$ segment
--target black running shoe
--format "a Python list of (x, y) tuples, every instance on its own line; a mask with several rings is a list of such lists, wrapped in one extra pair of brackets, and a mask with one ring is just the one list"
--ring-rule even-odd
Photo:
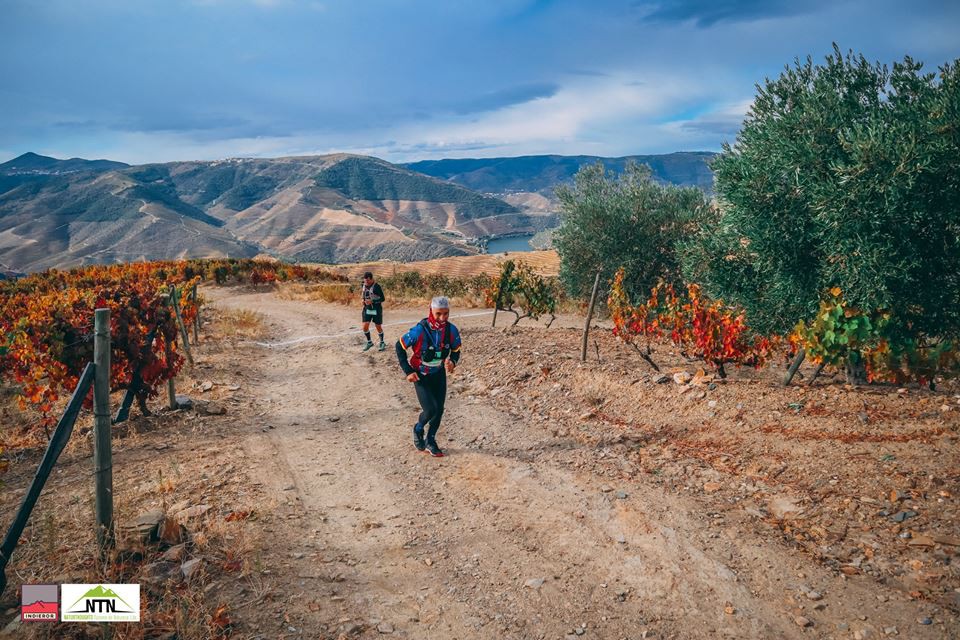
[(427, 444), (426, 448), (430, 455), (434, 457), (444, 457), (444, 454), (437, 444), (436, 441), (431, 439)]
[(419, 451), (425, 451), (426, 445), (424, 438), (424, 433), (422, 429), (419, 431), (415, 425), (413, 430), (414, 440), (414, 444), (415, 448)]

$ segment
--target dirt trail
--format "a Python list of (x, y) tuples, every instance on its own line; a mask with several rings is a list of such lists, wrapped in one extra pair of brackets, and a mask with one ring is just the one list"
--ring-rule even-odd
[[(839, 577), (806, 556), (728, 516), (718, 527), (714, 515), (638, 476), (633, 480), (605, 480), (589, 472), (540, 458), (543, 451), (563, 445), (541, 427), (525, 424), (486, 399), (473, 399), (460, 393), (455, 375), (439, 440), (449, 456), (437, 460), (413, 450), (410, 432), (418, 411), (413, 389), (400, 375), (393, 350), (360, 354), (360, 335), (307, 341), (274, 348), (250, 345), (242, 362), (258, 397), (259, 414), (237, 417), (250, 426), (244, 447), (258, 461), (260, 478), (280, 496), (280, 507), (268, 530), (273, 542), (263, 561), (272, 590), (287, 601), (286, 637), (391, 636), (418, 638), (636, 638), (750, 638), (849, 637), (867, 627), (875, 638), (896, 626), (902, 638), (948, 638), (943, 626), (918, 626), (919, 606), (867, 577)], [(266, 315), (271, 342), (285, 342), (304, 336), (337, 334), (358, 324), (353, 309), (278, 299), (273, 295), (213, 291), (215, 307), (252, 309)], [(455, 320), (464, 330), (463, 372), (470, 369), (471, 328), (487, 324), (488, 316)], [(415, 310), (388, 310), (387, 321), (418, 318)], [(388, 327), (387, 340), (391, 346), (403, 327)], [(823, 598), (798, 596), (806, 587), (822, 593)], [(471, 444), (484, 440), (502, 444), (479, 448)], [(808, 628), (800, 615), (817, 622)]]

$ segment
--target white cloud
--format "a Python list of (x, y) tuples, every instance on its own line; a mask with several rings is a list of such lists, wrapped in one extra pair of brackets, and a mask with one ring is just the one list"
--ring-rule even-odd
[(651, 78), (642, 84), (615, 76), (580, 81), (562, 88), (556, 94), (483, 114), (476, 118), (402, 129), (395, 134), (401, 141), (426, 143), (440, 148), (453, 145), (524, 146), (551, 145), (576, 142), (577, 146), (608, 143), (604, 129), (622, 127), (622, 132), (628, 132), (684, 101), (702, 97), (703, 89), (698, 85), (689, 83), (677, 78)]
[(471, 156), (476, 157), (551, 153), (609, 155), (716, 149), (717, 128), (737, 127), (750, 101), (735, 101), (694, 119), (663, 122), (663, 114), (680, 111), (686, 106), (701, 102), (715, 88), (678, 76), (645, 75), (643, 83), (634, 82), (635, 73), (628, 78), (614, 74), (600, 77), (578, 77), (550, 96), (471, 116), (443, 115), (423, 121), (394, 123), (380, 127), (334, 132), (301, 131), (282, 136), (237, 137), (224, 139), (201, 138), (188, 132), (158, 131), (130, 132), (110, 132), (89, 141), (96, 149), (72, 148), (73, 155), (93, 154), (132, 163), (156, 162), (246, 156), (263, 157), (349, 152), (373, 155), (397, 162), (430, 158)]
[(739, 130), (746, 115), (753, 103), (753, 97), (733, 102), (724, 104), (712, 110), (689, 119), (681, 119), (667, 123), (667, 128), (679, 136), (700, 134), (704, 135), (721, 136), (726, 140), (732, 140)]

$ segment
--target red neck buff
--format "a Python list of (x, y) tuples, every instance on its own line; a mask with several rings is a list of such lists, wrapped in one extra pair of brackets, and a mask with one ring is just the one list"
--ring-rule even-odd
[(444, 329), (446, 325), (446, 321), (441, 322), (435, 317), (433, 312), (433, 308), (431, 307), (427, 318), (430, 328), (434, 330), (439, 331)]

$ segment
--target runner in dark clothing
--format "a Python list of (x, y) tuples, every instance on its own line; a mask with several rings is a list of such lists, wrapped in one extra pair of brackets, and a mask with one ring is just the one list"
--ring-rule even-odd
[(383, 322), (383, 309), (382, 304), (385, 299), (384, 293), (379, 283), (374, 282), (372, 272), (366, 272), (363, 279), (362, 296), (363, 305), (362, 318), (362, 326), (367, 342), (363, 350), (367, 351), (373, 347), (369, 328), (371, 321), (375, 324), (379, 338), (379, 350), (382, 351), (386, 348), (382, 326)]
[[(413, 430), (415, 447), (420, 451), (428, 451), (433, 457), (440, 457), (444, 454), (437, 444), (436, 437), (444, 410), (447, 383), (446, 376), (454, 371), (460, 358), (461, 338), (458, 330), (449, 320), (449, 300), (441, 296), (433, 299), (428, 317), (422, 320), (401, 337), (396, 344), (396, 351), (401, 368), (407, 376), (407, 380), (414, 383), (415, 390), (422, 409), (419, 419)], [(407, 349), (412, 349), (413, 353), (408, 361)], [(425, 438), (424, 428), (428, 427)]]

